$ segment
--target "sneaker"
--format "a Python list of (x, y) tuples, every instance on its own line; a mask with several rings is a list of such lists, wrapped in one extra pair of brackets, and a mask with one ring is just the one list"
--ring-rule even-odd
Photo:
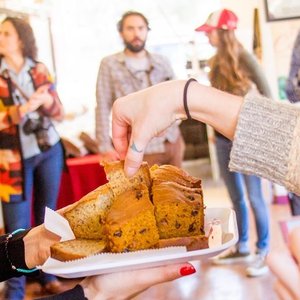
[(258, 277), (266, 274), (269, 272), (269, 268), (266, 263), (266, 255), (264, 254), (257, 254), (254, 262), (252, 266), (251, 264), (246, 270), (246, 273), (248, 277)]
[(216, 257), (212, 259), (213, 264), (218, 265), (224, 265), (237, 263), (241, 263), (248, 262), (252, 260), (252, 255), (251, 257), (250, 252), (240, 252), (237, 250), (235, 250), (225, 255)]

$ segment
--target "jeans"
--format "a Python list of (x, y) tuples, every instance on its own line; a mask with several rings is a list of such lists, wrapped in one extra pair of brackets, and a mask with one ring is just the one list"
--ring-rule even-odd
[(249, 228), (249, 220), (248, 209), (246, 199), (245, 186), (249, 202), (254, 214), (257, 237), (257, 241), (256, 245), (258, 253), (266, 254), (269, 249), (269, 241), (270, 237), (269, 226), (269, 214), (268, 209), (263, 197), (261, 183), (261, 179), (258, 177), (229, 171), (228, 167), (232, 142), (222, 137), (217, 136), (216, 139), (217, 153), (221, 174), (223, 178), (236, 213), (239, 234), (238, 249), (241, 252), (249, 252), (248, 234)]
[[(20, 202), (2, 203), (5, 228), (7, 232), (11, 232), (19, 228), (23, 228), (25, 229), (31, 227), (31, 212), (33, 212), (34, 221), (36, 226), (44, 222), (45, 206), (56, 210), (57, 198), (59, 191), (61, 175), (64, 163), (62, 146), (60, 141), (47, 151), (30, 158), (24, 160), (24, 167), (23, 171), (24, 177), (24, 200)], [(6, 283), (5, 299), (11, 299), (15, 300), (24, 298), (25, 286), (25, 276), (20, 276), (22, 277), (9, 279)], [(41, 273), (40, 280), (42, 284), (47, 284), (46, 283), (56, 279), (56, 277), (45, 273)], [(32, 206), (32, 193), (34, 193), (34, 202)]]
[(288, 194), (288, 198), (290, 206), (292, 216), (299, 216), (300, 214), (300, 196), (290, 192)]

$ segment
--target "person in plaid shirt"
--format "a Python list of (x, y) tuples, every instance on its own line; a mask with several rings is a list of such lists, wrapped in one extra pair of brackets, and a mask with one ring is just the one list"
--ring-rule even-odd
[[(96, 137), (99, 147), (99, 152), (103, 155), (103, 159), (108, 161), (120, 159), (112, 144), (110, 136), (110, 114), (114, 101), (118, 98), (151, 86), (158, 83), (169, 80), (174, 79), (174, 73), (167, 59), (161, 55), (150, 53), (145, 49), (145, 45), (148, 33), (150, 29), (147, 18), (141, 13), (133, 11), (129, 11), (124, 13), (117, 26), (125, 47), (123, 51), (106, 57), (101, 62), (97, 79), (96, 94), (97, 103), (95, 116), (96, 118)], [(146, 150), (145, 160), (151, 165), (156, 164), (171, 164), (180, 167), (181, 165), (184, 153), (184, 142), (179, 129), (178, 124), (175, 124), (162, 135), (153, 138)]]

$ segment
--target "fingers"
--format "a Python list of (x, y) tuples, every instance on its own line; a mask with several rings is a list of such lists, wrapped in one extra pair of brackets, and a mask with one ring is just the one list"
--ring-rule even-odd
[(115, 150), (117, 151), (120, 157), (120, 159), (124, 160), (127, 152), (128, 144), (128, 127), (129, 125), (125, 123), (119, 123), (117, 119), (113, 117), (112, 130), (112, 137)]
[(180, 264), (169, 265), (148, 269), (142, 271), (138, 270), (133, 272), (133, 277), (137, 278), (136, 284), (140, 286), (140, 287), (144, 286), (146, 288), (153, 285), (174, 280), (183, 276), (194, 274), (196, 270), (192, 264), (188, 263)]

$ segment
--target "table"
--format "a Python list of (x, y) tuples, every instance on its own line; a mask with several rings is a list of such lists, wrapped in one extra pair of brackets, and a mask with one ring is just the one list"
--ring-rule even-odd
[(104, 169), (100, 164), (101, 159), (101, 155), (89, 155), (84, 157), (76, 158), (71, 158), (67, 159), (67, 170), (64, 171), (62, 175), (60, 190), (58, 198), (58, 202), (57, 207), (58, 209), (70, 204), (78, 200), (88, 193), (96, 188), (101, 185), (105, 184), (107, 181)]

